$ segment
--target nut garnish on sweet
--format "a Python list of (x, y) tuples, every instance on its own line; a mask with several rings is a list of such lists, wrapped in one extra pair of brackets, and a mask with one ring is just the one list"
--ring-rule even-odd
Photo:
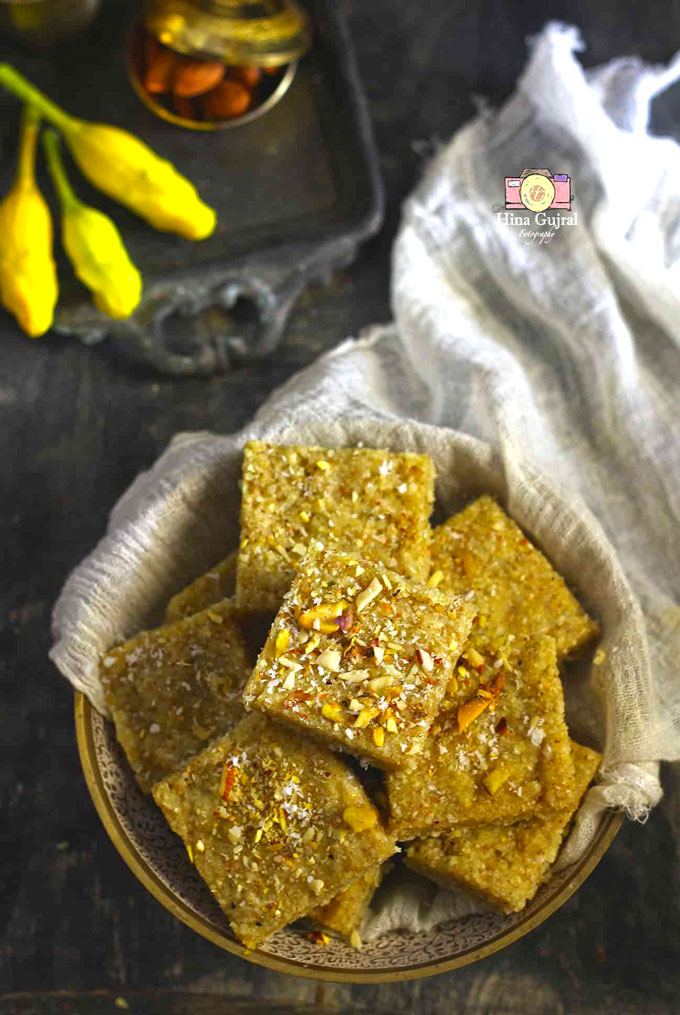
[(574, 775), (564, 714), (562, 687), (556, 662), (554, 639), (547, 636), (533, 639), (509, 640), (497, 658), (489, 654), (479, 669), (459, 665), (455, 684), (450, 684), (444, 704), (420, 753), (407, 768), (387, 775), (391, 830), (401, 839), (445, 831), (459, 825), (509, 824), (538, 812), (545, 813), (563, 808), (573, 795)]
[[(574, 792), (565, 809), (543, 816), (539, 816), (507, 826), (489, 824), (475, 827), (460, 827), (438, 836), (416, 840), (407, 848), (406, 861), (409, 867), (438, 882), (466, 889), (507, 913), (520, 911), (534, 895), (555, 860), (567, 826), (601, 761), (601, 757), (597, 752), (571, 741), (570, 746), (575, 772)], [(504, 779), (505, 771), (497, 768), (487, 777), (489, 793)]]
[[(424, 581), (429, 573), (431, 532), (429, 522), (434, 493), (434, 469), (429, 456), (364, 448), (340, 449), (272, 445), (251, 441), (244, 450), (241, 528), (236, 600), (246, 609), (276, 612), (296, 573), (305, 551), (316, 543), (330, 549), (349, 550), (413, 579)], [(332, 633), (333, 615), (319, 617), (315, 629), (325, 634)], [(305, 615), (300, 621), (304, 627), (309, 620)], [(357, 609), (364, 608), (361, 598)], [(367, 592), (368, 601), (375, 594)]]
[(194, 864), (227, 916), (237, 937), (252, 949), (278, 929), (335, 897), (347, 885), (380, 866), (395, 850), (394, 840), (387, 836), (359, 781), (342, 759), (317, 744), (270, 722), (265, 716), (255, 714), (246, 718), (228, 735), (212, 744), (180, 771), (154, 787), (154, 797), (175, 832), (190, 846), (200, 840), (204, 849), (193, 849)]
[[(307, 555), (276, 618), (244, 693), (246, 706), (256, 708), (386, 769), (398, 767), (420, 750), (443, 699), (474, 616), (474, 603), (410, 581), (373, 563), (347, 554), (322, 551)], [(277, 646), (286, 643), (286, 655), (277, 656)]]
[(118, 737), (143, 790), (149, 791), (154, 783), (182, 766), (214, 737), (224, 733), (244, 716), (240, 695), (252, 666), (232, 600), (224, 600), (200, 612), (169, 625), (142, 633), (106, 654), (102, 660), (100, 671), (107, 702), (112, 713)]

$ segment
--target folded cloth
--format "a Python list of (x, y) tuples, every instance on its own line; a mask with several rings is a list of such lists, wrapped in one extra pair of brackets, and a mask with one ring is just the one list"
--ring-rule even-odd
[[(236, 545), (239, 509), (237, 487), (243, 443), (254, 436), (279, 442), (356, 443), (430, 452), (438, 467), (438, 503), (449, 513), (480, 491), (498, 494), (602, 623), (601, 662), (568, 681), (568, 714), (572, 731), (605, 751), (600, 783), (590, 790), (562, 857), (563, 865), (584, 854), (604, 807), (617, 807), (642, 820), (661, 797), (657, 762), (680, 758), (680, 698), (676, 673), (680, 649), (680, 573), (680, 441), (680, 310), (678, 254), (680, 250), (680, 147), (646, 133), (650, 99), (680, 75), (678, 61), (660, 70), (628, 57), (586, 74), (574, 56), (581, 43), (575, 29), (552, 24), (533, 42), (530, 59), (511, 100), (496, 114), (485, 110), (440, 152), (407, 205), (394, 253), (393, 287), (394, 325), (374, 329), (357, 341), (347, 341), (296, 376), (271, 397), (248, 428), (235, 436), (180, 434), (150, 471), (139, 477), (113, 510), (107, 536), (69, 578), (55, 609), (53, 660), (65, 676), (104, 711), (97, 671), (98, 654), (160, 616), (169, 595)], [(503, 210), (504, 180), (536, 165), (572, 179), (573, 208), (515, 224)], [(447, 905), (440, 893), (434, 906), (396, 921), (424, 929), (462, 909), (458, 903)], [(377, 926), (396, 926), (389, 901)]]

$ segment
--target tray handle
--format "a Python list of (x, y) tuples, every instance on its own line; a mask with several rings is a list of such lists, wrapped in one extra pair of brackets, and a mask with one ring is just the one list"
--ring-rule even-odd
[(289, 314), (306, 281), (295, 273), (276, 286), (253, 275), (246, 277), (240, 272), (231, 272), (197, 292), (195, 285), (179, 285), (151, 293), (131, 320), (114, 323), (108, 332), (137, 359), (146, 362), (162, 373), (177, 376), (208, 375), (231, 370), (239, 363), (261, 358), (273, 351), (280, 342)]

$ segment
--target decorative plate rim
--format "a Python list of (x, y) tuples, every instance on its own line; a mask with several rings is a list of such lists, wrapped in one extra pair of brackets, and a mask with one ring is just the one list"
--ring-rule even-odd
[(251, 951), (237, 941), (219, 932), (168, 889), (141, 855), (119, 821), (105, 788), (95, 751), (92, 720), (95, 710), (84, 694), (76, 692), (74, 696), (75, 721), (79, 756), (87, 787), (99, 817), (111, 841), (125, 862), (141, 883), (166, 909), (197, 933), (222, 949), (250, 962), (281, 972), (310, 979), (348, 983), (372, 983), (397, 982), (426, 977), (457, 969), (486, 957), (509, 945), (533, 930), (570, 898), (590, 874), (602, 858), (621, 827), (623, 816), (620, 812), (606, 812), (590, 849), (575, 865), (570, 876), (560, 889), (543, 900), (535, 910), (518, 924), (495, 935), (481, 947), (472, 947), (450, 959), (415, 963), (397, 970), (344, 971), (320, 965), (299, 962), (291, 958), (280, 958), (258, 950)]

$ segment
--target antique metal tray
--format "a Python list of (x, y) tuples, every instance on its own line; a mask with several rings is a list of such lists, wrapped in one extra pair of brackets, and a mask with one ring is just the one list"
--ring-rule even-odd
[[(218, 231), (205, 242), (192, 243), (166, 233), (158, 233), (140, 219), (91, 188), (73, 168), (73, 178), (81, 197), (113, 216), (145, 281), (144, 299), (135, 315), (129, 321), (113, 322), (98, 312), (61, 253), (58, 257), (61, 293), (55, 329), (93, 343), (109, 335), (136, 356), (163, 372), (178, 375), (205, 374), (227, 369), (241, 360), (264, 356), (278, 345), (292, 305), (307, 284), (352, 261), (360, 242), (377, 231), (382, 220), (383, 196), (372, 133), (346, 27), (335, 0), (305, 0), (315, 30), (312, 50), (299, 64), (288, 93), (265, 115), (234, 130), (200, 133), (169, 125), (146, 109), (128, 82), (125, 59), (126, 40), (140, 3), (106, 3), (87, 36), (49, 55), (31, 53), (3, 40), (0, 57), (13, 63), (67, 110), (82, 117), (125, 126), (170, 160), (197, 185), (202, 196), (219, 211)], [(12, 97), (1, 95), (3, 145), (0, 184), (5, 192), (13, 175), (19, 106)], [(42, 168), (39, 174), (43, 191), (52, 203), (51, 185)]]

